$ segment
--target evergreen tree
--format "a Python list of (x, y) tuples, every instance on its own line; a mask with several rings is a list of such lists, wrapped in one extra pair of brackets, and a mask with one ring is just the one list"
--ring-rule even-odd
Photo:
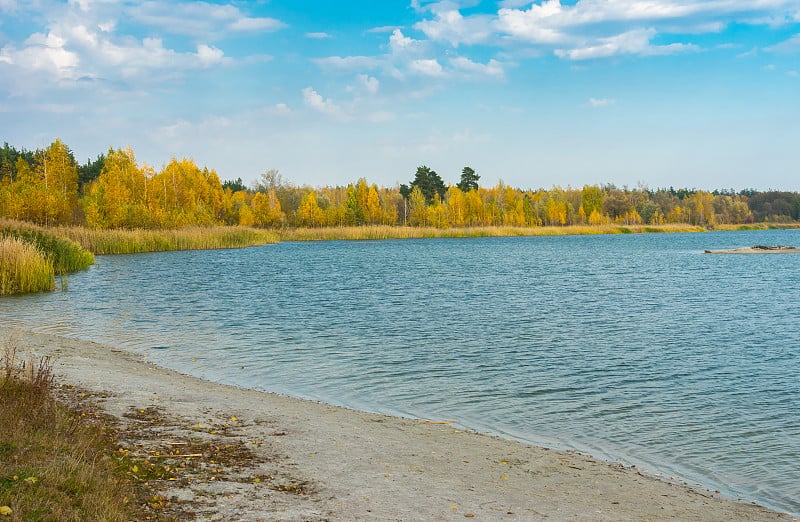
[(463, 193), (467, 193), (471, 190), (478, 190), (478, 181), (480, 177), (475, 171), (475, 170), (468, 166), (465, 166), (462, 170), (461, 178), (460, 182), (456, 185)]
[(106, 157), (105, 154), (99, 154), (94, 161), (88, 159), (85, 164), (78, 167), (78, 185), (82, 188), (99, 177), (104, 167)]
[[(411, 189), (415, 188), (419, 188), (427, 203), (433, 202), (436, 195), (438, 195), (441, 201), (444, 197), (447, 190), (441, 177), (435, 171), (424, 165), (417, 168), (415, 178), (411, 183)], [(404, 186), (400, 186), (402, 191)], [(410, 189), (408, 193), (410, 194)]]

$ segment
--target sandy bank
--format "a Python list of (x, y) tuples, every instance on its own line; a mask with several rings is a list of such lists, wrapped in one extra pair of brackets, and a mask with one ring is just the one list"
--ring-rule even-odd
[(169, 494), (202, 517), (225, 520), (506, 520), (790, 520), (790, 516), (645, 476), (634, 470), (596, 461), (587, 456), (553, 451), (455, 429), (451, 426), (352, 411), (311, 402), (212, 383), (154, 366), (136, 356), (107, 346), (38, 334), (15, 332), (0, 328), (0, 340), (14, 339), (21, 351), (31, 349), (38, 355), (52, 355), (61, 382), (78, 385), (92, 393), (100, 407), (129, 427), (152, 413), (160, 420), (146, 427), (147, 434), (124, 441), (131, 451), (150, 452), (153, 446), (178, 445), (189, 437), (202, 437), (216, 444), (248, 446), (257, 456), (250, 465), (221, 474), (219, 480), (200, 480), (170, 489)]
[(704, 253), (709, 254), (796, 254), (800, 253), (800, 248), (792, 246), (785, 246), (781, 245), (777, 246), (770, 246), (756, 245), (752, 247), (742, 247), (733, 249), (715, 250), (705, 250)]

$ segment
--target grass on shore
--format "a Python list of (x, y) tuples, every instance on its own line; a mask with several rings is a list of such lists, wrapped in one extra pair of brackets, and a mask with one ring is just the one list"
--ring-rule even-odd
[(0, 353), (0, 515), (0, 519), (12, 521), (33, 520), (83, 521), (88, 520), (122, 521), (133, 519), (131, 501), (136, 495), (117, 468), (112, 455), (116, 448), (106, 428), (85, 421), (79, 415), (57, 402), (52, 395), (53, 379), (52, 367), (47, 357), (36, 361), (32, 358), (20, 365), (13, 341), (6, 341)]
[(739, 231), (762, 230), (787, 230), (800, 229), (800, 223), (755, 223), (751, 224), (729, 224), (715, 225), (713, 230), (726, 231)]
[(495, 227), (439, 228), (427, 227), (379, 226), (364, 226), (282, 229), (278, 232), (280, 241), (364, 240), (431, 238), (497, 237), (544, 236), (615, 234), (673, 232), (703, 232), (705, 228), (689, 225), (670, 224), (668, 225), (604, 225), (594, 226), (586, 225), (535, 227), (511, 227), (503, 226)]
[(32, 244), (11, 236), (0, 236), (0, 296), (23, 293), (29, 293), (52, 290), (54, 286), (54, 269), (52, 264), (40, 249)]
[(84, 270), (94, 263), (94, 257), (92, 253), (84, 249), (77, 243), (64, 236), (54, 229), (43, 227), (30, 223), (6, 219), (0, 219), (0, 235), (17, 238), (33, 245), (50, 259), (55, 274), (64, 274), (80, 270)]
[(187, 250), (200, 250), (249, 247), (274, 243), (278, 241), (278, 237), (273, 231), (242, 227), (227, 227), (219, 226), (206, 228), (200, 227), (193, 227), (181, 229), (159, 230), (95, 230), (82, 227), (61, 227), (53, 229), (56, 234), (73, 240), (87, 250), (99, 255), (110, 254), (129, 254), (149, 252)]
[(240, 227), (198, 227), (175, 230), (93, 230), (83, 227), (64, 227), (46, 228), (30, 223), (0, 218), (0, 296), (18, 293), (28, 293), (55, 289), (54, 276), (86, 269), (94, 263), (94, 254), (125, 254), (162, 251), (237, 248), (267, 244), (277, 242), (278, 235), (271, 231)]

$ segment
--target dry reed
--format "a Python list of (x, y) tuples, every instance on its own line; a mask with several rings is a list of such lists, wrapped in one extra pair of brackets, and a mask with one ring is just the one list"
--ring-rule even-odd
[(276, 234), (270, 231), (244, 227), (193, 227), (181, 229), (157, 230), (138, 229), (134, 230), (98, 230), (81, 227), (61, 227), (54, 229), (55, 233), (71, 239), (95, 254), (128, 254), (163, 251), (238, 248), (274, 243), (278, 239)]
[(548, 236), (645, 233), (676, 232), (699, 232), (706, 229), (690, 225), (666, 224), (668, 225), (596, 225), (578, 225), (558, 227), (554, 226), (540, 227), (515, 227), (507, 226), (450, 228), (383, 226), (322, 227), (318, 228), (286, 228), (278, 231), (280, 241), (352, 240), (408, 239), (419, 238), (495, 237)]
[(54, 286), (54, 269), (52, 264), (47, 258), (36, 246), (15, 237), (3, 236), (0, 240), (0, 296), (5, 295), (53, 290)]

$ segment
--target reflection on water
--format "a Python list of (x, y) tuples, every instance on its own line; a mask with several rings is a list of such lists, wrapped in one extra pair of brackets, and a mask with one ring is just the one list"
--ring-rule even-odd
[(96, 267), (70, 277), (68, 291), (0, 300), (0, 321), (42, 331), (103, 342), (142, 352), (155, 362), (206, 378), (379, 412), (439, 419), (455, 419), (463, 425), (562, 448), (575, 448), (687, 479), (787, 511), (800, 513), (800, 325), (800, 256), (705, 256), (702, 250), (758, 244), (800, 244), (798, 231), (633, 236), (457, 239), (366, 242), (291, 243), (241, 250), (98, 257)]

